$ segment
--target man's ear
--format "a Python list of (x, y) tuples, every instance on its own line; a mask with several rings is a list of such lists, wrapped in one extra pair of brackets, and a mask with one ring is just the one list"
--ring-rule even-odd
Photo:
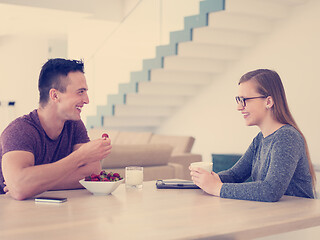
[(50, 89), (49, 93), (49, 97), (52, 101), (57, 102), (55, 101), (59, 101), (59, 94), (58, 90), (57, 90), (53, 88), (51, 89)]
[(273, 98), (270, 96), (269, 95), (266, 99), (266, 107), (267, 109), (271, 109), (273, 107), (274, 103)]

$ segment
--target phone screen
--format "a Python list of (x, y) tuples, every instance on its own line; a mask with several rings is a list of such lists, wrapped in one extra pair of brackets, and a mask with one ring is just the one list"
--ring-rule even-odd
[(48, 197), (42, 196), (44, 197), (39, 197), (35, 198), (35, 201), (38, 202), (46, 202), (59, 203), (66, 202), (67, 200), (67, 198), (61, 197)]

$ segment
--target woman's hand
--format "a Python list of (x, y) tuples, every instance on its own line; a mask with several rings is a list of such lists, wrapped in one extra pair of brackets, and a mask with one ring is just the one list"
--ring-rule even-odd
[(220, 196), (220, 191), (223, 184), (220, 179), (219, 175), (212, 171), (211, 173), (203, 169), (199, 168), (188, 168), (191, 170), (190, 174), (194, 183), (202, 189), (209, 194), (217, 196)]

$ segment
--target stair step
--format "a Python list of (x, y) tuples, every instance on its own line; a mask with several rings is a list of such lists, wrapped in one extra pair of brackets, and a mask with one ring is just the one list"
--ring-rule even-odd
[(116, 105), (115, 108), (115, 116), (130, 117), (167, 117), (174, 113), (175, 112), (175, 108), (174, 107), (160, 106), (140, 106), (120, 105)]
[(213, 59), (197, 58), (188, 57), (174, 56), (169, 56), (164, 58), (164, 68), (166, 69), (173, 70), (194, 71), (200, 71), (210, 73), (221, 73), (223, 70), (225, 66), (224, 62)]
[(192, 85), (169, 84), (165, 83), (164, 83), (142, 82), (140, 83), (139, 84), (139, 93), (144, 95), (148, 95), (175, 96), (194, 96), (199, 91), (201, 87), (196, 86)]
[(258, 34), (265, 33), (271, 31), (273, 26), (273, 22), (268, 19), (257, 16), (249, 15), (238, 13), (234, 13), (225, 11), (218, 12), (209, 14), (208, 26), (212, 28), (218, 29), (222, 29), (235, 30), (254, 33)]
[(289, 6), (302, 4), (307, 2), (308, 1), (310, 0), (268, 0), (271, 1), (278, 3), (281, 2), (281, 3), (286, 4)]
[(225, 3), (225, 11), (229, 12), (247, 14), (247, 15), (263, 17), (269, 19), (280, 19), (287, 15), (288, 13), (288, 7), (283, 3), (286, 3), (280, 0), (278, 1), (255, 0), (227, 0)]
[(147, 128), (159, 126), (163, 121), (165, 119), (161, 117), (121, 117), (113, 116), (111, 117), (104, 117), (103, 122), (103, 126), (108, 129), (108, 128), (112, 128), (131, 127), (140, 127)]
[(201, 72), (179, 71), (175, 70), (159, 69), (152, 69), (150, 75), (151, 82), (158, 83), (171, 83), (190, 85), (204, 85), (210, 83), (211, 83), (213, 75), (215, 75), (211, 73)]
[(235, 60), (240, 58), (242, 52), (243, 51), (239, 48), (228, 46), (215, 45), (206, 43), (184, 42), (185, 43), (180, 43), (178, 46), (178, 56), (187, 57), (203, 58), (207, 58), (221, 60)]
[(179, 96), (168, 96), (164, 97), (162, 96), (148, 95), (144, 95), (135, 93), (131, 93), (126, 95), (126, 104), (129, 106), (168, 106), (175, 107), (183, 105), (186, 101), (187, 97)]
[(228, 30), (214, 29), (206, 27), (202, 27), (204, 28), (200, 28), (194, 29), (193, 37), (193, 41), (197, 43), (205, 43), (217, 45), (228, 46), (238, 47), (242, 48), (246, 48), (252, 46), (257, 40), (257, 36), (254, 34), (241, 31), (232, 30)]

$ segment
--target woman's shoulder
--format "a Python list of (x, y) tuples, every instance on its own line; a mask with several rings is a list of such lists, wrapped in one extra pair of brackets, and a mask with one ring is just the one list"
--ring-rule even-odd
[(302, 136), (298, 130), (294, 127), (291, 125), (287, 124), (283, 126), (278, 129), (275, 133), (276, 136), (282, 136), (282, 135), (286, 136), (290, 136), (295, 137), (302, 138)]
[(274, 135), (274, 138), (287, 142), (293, 142), (300, 143), (304, 144), (304, 140), (302, 136), (298, 130), (294, 127), (288, 124), (286, 124), (277, 130)]

